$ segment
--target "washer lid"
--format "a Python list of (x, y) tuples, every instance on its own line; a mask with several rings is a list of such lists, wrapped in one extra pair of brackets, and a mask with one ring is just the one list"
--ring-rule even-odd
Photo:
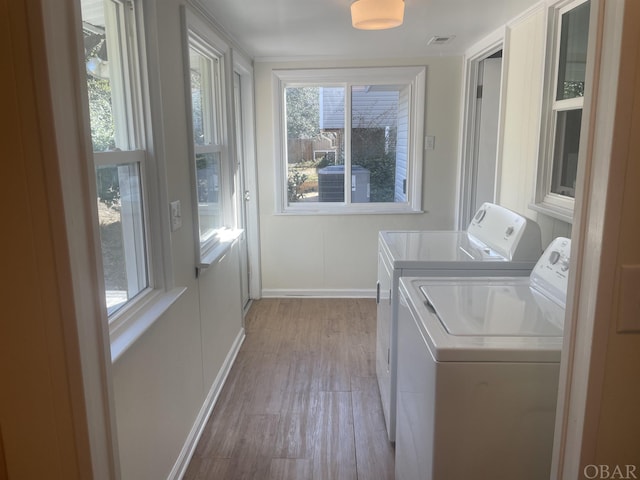
[(564, 309), (545, 296), (534, 290), (526, 282), (500, 285), (470, 280), (459, 284), (437, 285), (426, 285), (419, 287), (426, 299), (427, 308), (434, 312), (448, 333), (455, 336), (510, 337), (561, 337), (563, 333)]

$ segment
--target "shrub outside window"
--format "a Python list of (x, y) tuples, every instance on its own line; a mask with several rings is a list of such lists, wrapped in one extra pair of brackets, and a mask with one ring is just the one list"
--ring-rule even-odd
[(420, 210), (420, 200), (425, 67), (420, 67), (301, 70), (274, 70), (275, 97), (278, 120), (276, 129), (279, 178), (279, 211), (290, 213), (379, 213)]

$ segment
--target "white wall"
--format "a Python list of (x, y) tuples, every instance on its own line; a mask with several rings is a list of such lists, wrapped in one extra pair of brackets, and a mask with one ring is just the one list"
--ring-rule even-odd
[[(229, 357), (243, 331), (238, 250), (236, 246), (218, 263), (205, 270), (196, 279), (190, 169), (182, 51), (182, 30), (180, 6), (187, 2), (179, 0), (145, 1), (147, 18), (146, 33), (152, 37), (147, 48), (151, 51), (151, 81), (156, 83), (160, 96), (151, 100), (159, 103), (161, 122), (155, 125), (155, 135), (163, 144), (165, 154), (168, 201), (181, 200), (183, 228), (171, 234), (171, 258), (175, 287), (186, 287), (186, 293), (131, 346), (112, 366), (120, 465), (123, 480), (154, 480), (168, 477), (192, 433), (193, 426), (203, 418), (212, 387), (218, 387)], [(159, 60), (154, 66), (153, 56)]]
[(207, 407), (208, 395), (213, 388), (217, 392), (226, 369), (229, 353), (242, 329), (238, 250), (237, 244), (220, 262), (205, 270), (183, 297), (159, 320), (114, 364), (113, 375), (122, 479), (148, 479), (167, 478), (179, 457), (194, 425), (202, 418)]
[(541, 226), (543, 249), (555, 236), (571, 236), (571, 225), (531, 210), (528, 205), (533, 202), (539, 141), (545, 55), (546, 17), (543, 4), (507, 26), (505, 42), (505, 60), (507, 71), (506, 92), (503, 123), (504, 127), (500, 185), (498, 203), (537, 221)]
[[(373, 294), (376, 280), (377, 234), (380, 229), (453, 229), (455, 215), (459, 126), (462, 71), (462, 57), (426, 57), (409, 59), (394, 59), (386, 62), (368, 63), (361, 61), (346, 62), (308, 61), (284, 62), (257, 62), (254, 67), (256, 86), (256, 127), (258, 150), (257, 154), (260, 198), (261, 248), (263, 294), (267, 296), (302, 293), (338, 295), (345, 294)], [(272, 87), (272, 70), (279, 68), (339, 67), (344, 66), (380, 66), (427, 65), (425, 135), (436, 136), (435, 150), (425, 151), (423, 171), (423, 214), (397, 215), (275, 215), (276, 164), (274, 143)]]

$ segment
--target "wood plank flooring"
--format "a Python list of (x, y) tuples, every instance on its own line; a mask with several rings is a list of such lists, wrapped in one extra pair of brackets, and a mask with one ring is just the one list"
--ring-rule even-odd
[(394, 451), (387, 438), (375, 374), (375, 301), (371, 299), (263, 299), (254, 302), (246, 318), (246, 338), (201, 438), (184, 478), (188, 480), (238, 480), (245, 479), (268, 480), (393, 480)]

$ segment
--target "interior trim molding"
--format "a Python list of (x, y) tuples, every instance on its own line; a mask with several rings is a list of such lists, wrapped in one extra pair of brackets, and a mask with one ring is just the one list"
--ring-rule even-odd
[(245, 338), (245, 331), (243, 327), (238, 334), (225, 360), (223, 365), (215, 379), (204, 402), (179, 455), (168, 477), (168, 480), (181, 480), (185, 474), (203, 431), (217, 401), (231, 369), (236, 359), (241, 346)]
[(376, 298), (376, 289), (262, 289), (262, 298), (281, 298), (288, 297), (301, 298), (305, 297), (326, 298)]

